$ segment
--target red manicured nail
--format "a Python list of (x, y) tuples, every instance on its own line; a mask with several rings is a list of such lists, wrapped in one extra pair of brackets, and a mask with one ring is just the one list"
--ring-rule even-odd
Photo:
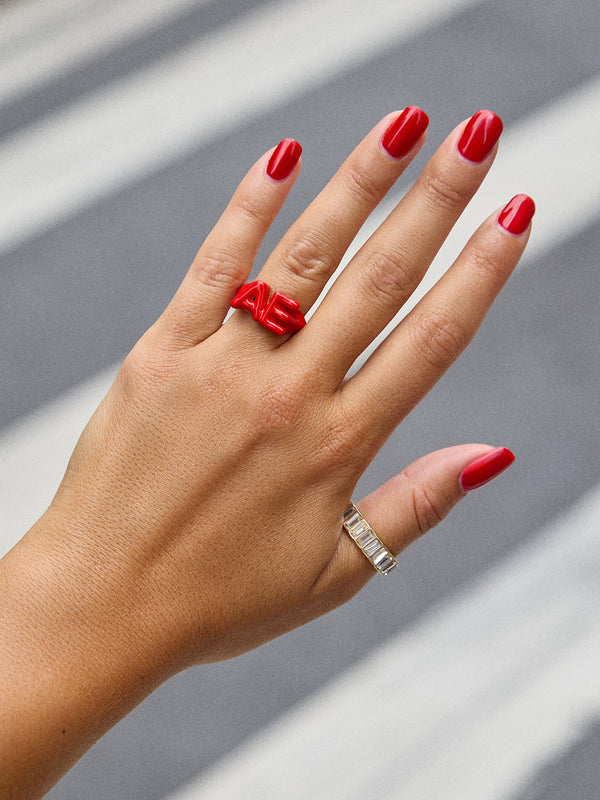
[(518, 194), (510, 200), (500, 213), (498, 219), (499, 224), (506, 230), (511, 233), (518, 235), (524, 232), (528, 227), (535, 212), (535, 204), (532, 198), (524, 194)]
[(293, 139), (283, 139), (279, 144), (273, 153), (267, 166), (267, 174), (273, 179), (277, 181), (282, 181), (288, 177), (298, 162), (302, 152), (302, 148), (300, 144)]
[(480, 110), (470, 119), (465, 128), (458, 144), (458, 150), (467, 160), (477, 163), (483, 161), (490, 152), (498, 140), (503, 130), (503, 124), (501, 119), (490, 110)]
[(504, 447), (499, 447), (477, 459), (467, 466), (460, 476), (459, 481), (462, 488), (466, 493), (482, 486), (493, 479), (506, 469), (514, 462), (515, 458), (514, 454), (508, 449)]
[(382, 144), (386, 151), (394, 158), (400, 158), (409, 153), (426, 129), (429, 123), (429, 119), (426, 113), (418, 107), (409, 106), (402, 112), (388, 128), (382, 138)]

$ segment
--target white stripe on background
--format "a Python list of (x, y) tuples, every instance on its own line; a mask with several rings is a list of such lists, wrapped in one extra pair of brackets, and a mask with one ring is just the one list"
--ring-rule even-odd
[(7, 102), (18, 94), (50, 81), (65, 72), (96, 56), (133, 38), (142, 36), (189, 8), (206, 4), (209, 0), (122, 0), (116, 3), (112, 0), (51, 0), (32, 0), (28, 2), (19, 2), (0, 10), (0, 103)]
[(193, 784), (174, 794), (170, 800), (262, 800), (266, 797), (284, 797), (288, 800), (434, 800), (507, 800), (530, 778), (533, 771), (560, 752), (565, 742), (577, 737), (600, 712), (600, 614), (600, 487), (507, 560), (416, 623), (259, 734)]
[(54, 0), (50, 3), (45, 0), (16, 0), (0, 6), (0, 46), (3, 58), (7, 53), (24, 45), (33, 37), (37, 38), (42, 37), (55, 30), (57, 26), (68, 24), (68, 20), (72, 17), (81, 15), (89, 5), (89, 0)]
[(84, 427), (110, 386), (116, 370), (110, 369), (81, 384), (56, 400), (45, 405), (36, 412), (22, 419), (3, 432), (0, 438), (0, 558), (16, 543), (42, 514), (52, 499), (64, 472), (70, 456)]
[[(583, 86), (577, 93), (561, 99), (506, 131), (501, 155), (472, 207), (465, 214), (416, 294), (417, 298), (436, 279), (478, 221), (509, 197), (515, 189), (530, 191), (538, 202), (533, 235), (528, 250), (536, 256), (572, 235), (583, 225), (600, 216), (600, 153), (595, 142), (600, 139), (600, 79)], [(0, 439), (0, 491), (3, 496), (2, 522), (0, 526), (0, 553), (17, 541), (43, 511), (51, 499), (64, 470), (68, 456), (86, 419), (90, 416), (108, 387), (112, 370), (72, 392), (6, 432)], [(365, 227), (367, 233), (378, 223), (394, 201), (393, 199), (380, 208)], [(556, 149), (566, 140), (574, 143), (558, 155)], [(565, 185), (577, 185), (578, 192), (562, 192)]]
[(458, 10), (476, 4), (476, 0), (422, 0), (418, 3), (394, 3), (387, 0), (296, 0), (264, 7), (128, 79), (109, 86), (94, 95), (3, 140), (0, 150), (0, 208), (0, 250), (5, 249), (77, 212), (96, 199), (161, 166), (185, 152), (242, 125), (246, 121), (374, 55), (378, 51), (413, 35), (421, 28), (441, 22)]

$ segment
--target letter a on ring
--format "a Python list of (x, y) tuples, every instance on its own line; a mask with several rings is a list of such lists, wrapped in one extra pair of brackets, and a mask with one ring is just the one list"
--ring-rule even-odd
[(273, 295), (269, 302), (270, 287), (264, 282), (259, 280), (246, 284), (240, 288), (231, 302), (231, 308), (247, 310), (260, 325), (279, 335), (296, 332), (306, 324), (298, 302), (277, 291)]
[(256, 281), (243, 285), (237, 292), (230, 305), (235, 309), (242, 309), (246, 310), (252, 314), (255, 320), (260, 321), (260, 316), (267, 304), (270, 291), (268, 285), (262, 281)]

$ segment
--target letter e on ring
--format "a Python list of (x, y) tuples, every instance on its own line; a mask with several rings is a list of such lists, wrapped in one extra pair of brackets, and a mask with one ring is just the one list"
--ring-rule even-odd
[(286, 333), (294, 333), (306, 324), (298, 302), (281, 293), (276, 291), (258, 321), (266, 328), (279, 335)]

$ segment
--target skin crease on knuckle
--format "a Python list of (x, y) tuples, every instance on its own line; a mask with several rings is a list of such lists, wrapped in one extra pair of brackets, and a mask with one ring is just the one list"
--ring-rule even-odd
[(506, 259), (504, 248), (506, 238), (494, 227), (486, 231), (487, 235), (485, 241), (479, 241), (471, 247), (468, 256), (472, 283), (478, 282), (482, 285), (490, 285), (495, 290), (499, 282), (504, 282), (509, 275), (505, 267)]
[(472, 187), (465, 189), (461, 187), (461, 182), (451, 172), (447, 174), (441, 171), (434, 171), (428, 170), (421, 175), (418, 182), (425, 198), (435, 211), (455, 211), (463, 208), (470, 201), (473, 191)]
[(375, 207), (381, 200), (385, 194), (387, 187), (382, 185), (372, 173), (373, 172), (361, 164), (352, 163), (347, 165), (343, 175), (345, 184), (352, 196), (359, 198), (360, 202), (368, 209)]
[(366, 284), (364, 294), (372, 300), (376, 299), (385, 308), (389, 307), (398, 308), (410, 297), (416, 285), (416, 281), (407, 264), (409, 263), (401, 251), (395, 252), (387, 252), (381, 249), (369, 258), (368, 267), (364, 270), (362, 278)]
[(189, 273), (189, 277), (201, 291), (205, 291), (207, 286), (218, 291), (229, 290), (233, 287), (236, 288), (243, 284), (247, 276), (247, 272), (244, 267), (241, 259), (237, 253), (223, 248), (217, 249), (213, 247), (205, 251), (201, 251), (195, 260)]
[(243, 195), (236, 200), (235, 212), (247, 223), (252, 227), (267, 228), (272, 222), (274, 215), (274, 211), (269, 205), (264, 203), (261, 198), (247, 195)]
[(420, 482), (410, 480), (409, 474), (404, 473), (404, 479), (409, 482), (411, 494), (413, 501), (413, 510), (415, 522), (420, 536), (422, 536), (441, 522), (450, 510), (450, 506), (443, 506), (436, 500), (431, 499), (437, 494), (428, 492), (426, 485)]
[(278, 259), (283, 268), (294, 277), (313, 282), (320, 287), (324, 277), (329, 274), (328, 260), (328, 254), (335, 250), (327, 237), (315, 231), (304, 231), (300, 238), (286, 244)]
[(407, 328), (410, 342), (419, 357), (435, 369), (443, 372), (454, 362), (468, 343), (469, 339), (456, 319), (448, 314), (437, 310), (430, 309), (425, 312), (416, 310), (412, 317), (407, 320), (408, 324)]
[(100, 407), (106, 413), (110, 410), (118, 420), (120, 426), (137, 415), (143, 415), (153, 408), (159, 409), (167, 398), (172, 397), (173, 389), (179, 379), (182, 357), (179, 351), (157, 349), (151, 342), (147, 333), (136, 344), (125, 359), (116, 376), (110, 391), (103, 401)]

